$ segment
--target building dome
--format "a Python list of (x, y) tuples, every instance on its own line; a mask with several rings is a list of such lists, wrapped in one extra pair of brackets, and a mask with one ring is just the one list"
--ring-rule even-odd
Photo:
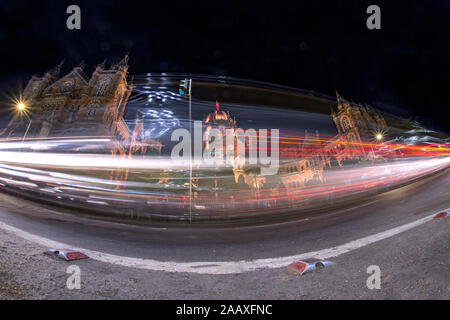
[(205, 123), (216, 126), (227, 127), (234, 128), (236, 125), (236, 121), (230, 116), (229, 112), (227, 112), (220, 110), (220, 106), (218, 102), (216, 100), (216, 110), (215, 110), (207, 115), (205, 119)]

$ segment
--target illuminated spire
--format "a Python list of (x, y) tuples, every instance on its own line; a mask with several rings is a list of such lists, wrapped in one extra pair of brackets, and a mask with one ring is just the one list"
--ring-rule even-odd
[(78, 68), (82, 70), (85, 68), (85, 64), (86, 65), (84, 60), (79, 61), (81, 62), (74, 68)]
[(129, 58), (129, 54), (127, 52), (124, 57), (118, 64), (120, 66), (124, 66), (128, 65)]
[(61, 63), (48, 71), (46, 72), (52, 76), (57, 77), (58, 77), (62, 66), (64, 62), (64, 59)]
[(106, 59), (105, 57), (104, 61), (96, 66), (96, 69), (105, 70), (106, 66), (107, 57)]

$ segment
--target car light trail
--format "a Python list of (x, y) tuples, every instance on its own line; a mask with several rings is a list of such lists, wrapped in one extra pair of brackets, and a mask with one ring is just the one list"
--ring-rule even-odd
[[(358, 105), (353, 106), (337, 95), (337, 109), (330, 110), (333, 117), (309, 111), (287, 110), (276, 107), (277, 100), (297, 107), (298, 95), (305, 94), (295, 90), (239, 80), (233, 90), (242, 90), (232, 102), (218, 102), (215, 96), (203, 99), (192, 97), (193, 122), (188, 121), (188, 98), (178, 93), (180, 77), (169, 75), (160, 76), (135, 77), (135, 84), (127, 106), (135, 120), (125, 119), (111, 123), (118, 130), (110, 136), (102, 134), (76, 135), (59, 133), (48, 137), (0, 138), (0, 189), (81, 210), (86, 208), (106, 214), (134, 217), (138, 215), (140, 219), (166, 218), (186, 221), (219, 218), (238, 218), (247, 216), (292, 214), (332, 207), (338, 203), (351, 203), (371, 194), (380, 193), (448, 168), (450, 161), (450, 144), (448, 139), (419, 135), (419, 129), (402, 130), (388, 126), (383, 117), (372, 110)], [(172, 140), (172, 133), (180, 129), (190, 137), (192, 158), (175, 157), (171, 154), (177, 141)], [(209, 136), (215, 129), (223, 139), (223, 151), (220, 145), (211, 155), (222, 154), (224, 158), (206, 162), (205, 153), (216, 138), (210, 140)], [(203, 89), (206, 96), (210, 95), (211, 78), (199, 76), (194, 82), (194, 91)], [(271, 88), (268, 102), (258, 97), (261, 88)], [(268, 129), (239, 128), (239, 124), (263, 125)], [(275, 165), (275, 173), (262, 173), (269, 166)], [(276, 153), (276, 163), (264, 161)], [(308, 133), (306, 128), (315, 128), (315, 134)], [(247, 93), (257, 87), (256, 91), (247, 97)], [(120, 131), (126, 138), (115, 136)], [(316, 127), (325, 127), (322, 134)], [(258, 159), (253, 163), (250, 154)], [(348, 115), (356, 115), (352, 120)], [(185, 129), (194, 127), (194, 131)]]
[[(155, 211), (160, 217), (166, 215), (171, 218), (186, 219), (189, 201), (188, 188), (188, 164), (181, 161), (175, 161), (167, 157), (131, 157), (124, 159), (105, 154), (75, 154), (61, 152), (66, 148), (70, 150), (73, 144), (83, 144), (84, 140), (76, 139), (75, 141), (54, 139), (43, 143), (51, 147), (43, 151), (37, 147), (34, 152), (3, 151), (17, 148), (14, 142), (0, 142), (0, 187), (10, 191), (15, 190), (68, 206), (82, 208), (89, 204), (90, 209), (107, 210), (118, 213), (131, 208), (140, 210), (141, 215), (151, 217)], [(381, 163), (368, 163), (360, 167), (345, 166), (324, 171), (322, 180), (304, 185), (281, 186), (251, 190), (230, 183), (235, 177), (229, 167), (218, 170), (212, 166), (196, 163), (193, 175), (198, 176), (197, 183), (205, 182), (203, 186), (195, 185), (192, 209), (195, 217), (209, 216), (218, 217), (263, 213), (277, 214), (278, 210), (320, 207), (337, 199), (355, 199), (371, 192), (379, 192), (448, 167), (450, 163), (448, 144), (438, 146), (402, 146), (411, 152), (405, 157)], [(316, 148), (280, 148), (281, 163), (291, 156), (302, 159), (304, 151), (309, 156), (323, 150)], [(127, 180), (121, 181), (121, 188), (117, 189), (117, 181), (109, 178), (109, 173), (119, 168), (125, 168), (131, 171)], [(391, 145), (383, 145), (383, 157), (387, 154), (393, 157), (399, 158), (398, 154), (389, 154)], [(31, 149), (42, 141), (27, 141), (27, 148)], [(279, 172), (273, 179), (281, 179), (283, 175), (287, 176), (296, 174)], [(86, 139), (86, 144), (92, 143), (96, 139)], [(379, 144), (363, 144), (364, 148), (368, 145), (379, 147)], [(326, 158), (322, 153), (315, 156)], [(392, 148), (398, 148), (400, 144), (395, 144)], [(217, 186), (213, 181), (219, 181)], [(55, 154), (52, 150), (60, 151)], [(300, 139), (301, 142), (310, 143)]]

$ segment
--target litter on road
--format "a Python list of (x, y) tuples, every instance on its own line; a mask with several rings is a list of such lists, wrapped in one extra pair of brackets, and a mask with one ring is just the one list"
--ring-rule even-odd
[(53, 256), (57, 256), (57, 257), (65, 260), (68, 261), (78, 260), (90, 258), (88, 256), (80, 252), (68, 250), (69, 249), (59, 250), (55, 249), (51, 249), (47, 251), (46, 250), (45, 254)]
[(448, 211), (444, 211), (439, 213), (434, 216), (434, 219), (437, 219), (446, 217), (450, 215), (450, 210), (446, 210)]
[(287, 267), (289, 271), (302, 275), (307, 272), (313, 271), (320, 268), (324, 268), (325, 266), (334, 265), (335, 263), (331, 261), (318, 259), (314, 258), (307, 258), (309, 259), (304, 259), (300, 261), (296, 261), (292, 263)]

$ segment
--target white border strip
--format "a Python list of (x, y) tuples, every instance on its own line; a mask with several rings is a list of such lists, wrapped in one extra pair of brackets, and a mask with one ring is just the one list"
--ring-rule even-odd
[(309, 258), (328, 259), (388, 238), (421, 225), (433, 219), (436, 213), (398, 227), (362, 238), (331, 248), (284, 257), (263, 259), (219, 262), (178, 262), (172, 261), (166, 262), (149, 259), (145, 259), (114, 255), (86, 249), (82, 248), (74, 248), (67, 244), (55, 241), (32, 234), (4, 223), (0, 221), (0, 229), (12, 232), (24, 239), (49, 248), (68, 248), (85, 253), (92, 259), (103, 262), (122, 266), (156, 271), (177, 272), (184, 272), (202, 274), (229, 274), (240, 273), (267, 268), (278, 268), (286, 266), (294, 261)]

